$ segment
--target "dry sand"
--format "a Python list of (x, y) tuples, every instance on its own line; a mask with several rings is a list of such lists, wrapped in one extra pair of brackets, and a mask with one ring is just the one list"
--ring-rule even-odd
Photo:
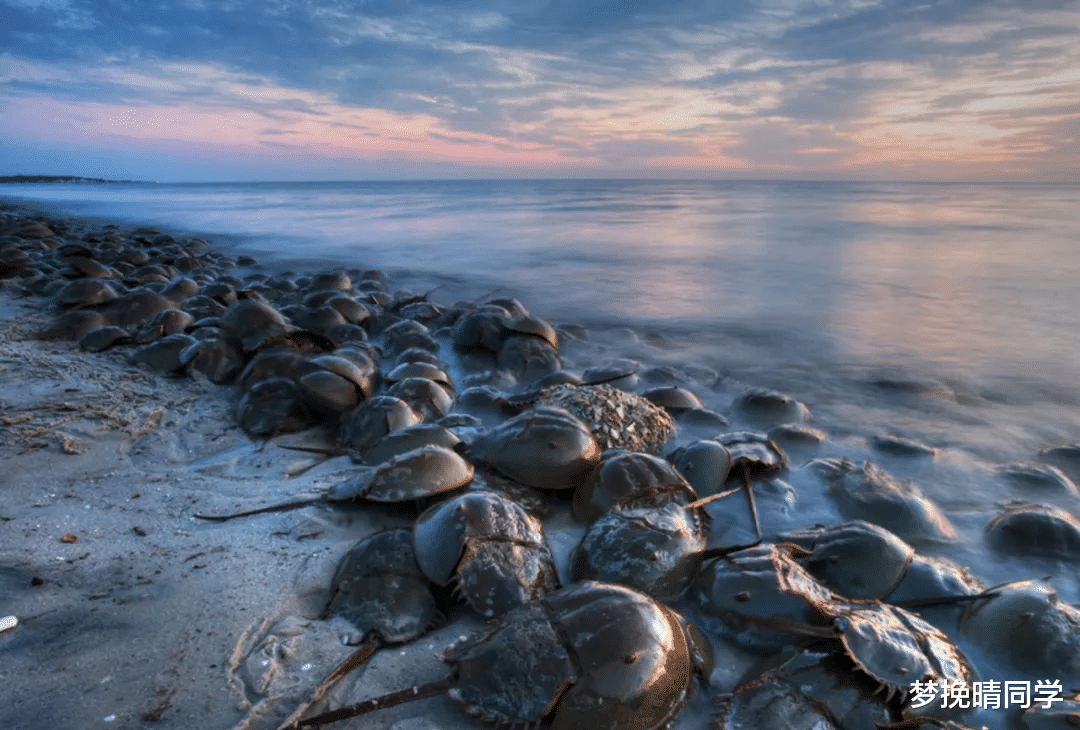
[[(357, 467), (340, 457), (303, 471), (313, 460), (274, 443), (253, 443), (233, 426), (233, 391), (199, 378), (169, 379), (128, 364), (123, 351), (84, 354), (71, 342), (42, 342), (31, 336), (49, 317), (42, 301), (0, 294), (0, 616), (15, 615), (19, 624), (0, 635), (0, 727), (9, 730), (117, 728), (208, 729), (275, 728), (327, 672), (352, 651), (342, 640), (356, 631), (342, 619), (319, 620), (336, 562), (355, 541), (379, 528), (408, 525), (408, 516), (380, 508), (332, 509), (320, 506), (220, 523), (200, 522), (193, 513), (230, 511), (318, 492)], [(406, 647), (385, 648), (329, 696), (334, 707), (443, 676), (440, 649), (477, 624), (465, 618)], [(439, 696), (332, 726), (405, 730), (477, 728), (449, 699)], [(318, 432), (277, 439), (294, 444), (319, 438)]]

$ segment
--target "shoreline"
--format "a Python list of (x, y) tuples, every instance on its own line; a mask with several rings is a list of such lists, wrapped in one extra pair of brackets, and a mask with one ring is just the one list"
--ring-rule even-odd
[[(174, 379), (129, 362), (132, 346), (85, 353), (70, 340), (33, 340), (49, 320), (47, 295), (57, 296), (56, 269), (45, 274), (7, 277), (0, 288), (0, 393), (5, 430), (0, 441), (1, 507), (0, 580), (7, 598), (0, 615), (15, 615), (20, 625), (0, 634), (0, 650), (11, 659), (0, 675), (11, 698), (0, 711), (0, 726), (19, 730), (46, 727), (197, 727), (260, 730), (276, 728), (325, 674), (352, 651), (342, 637), (358, 638), (344, 618), (321, 619), (336, 563), (355, 541), (380, 529), (412, 522), (402, 511), (368, 504), (355, 508), (320, 505), (223, 523), (197, 521), (194, 513), (221, 513), (323, 493), (359, 469), (344, 455), (325, 460), (279, 447), (283, 443), (324, 448), (336, 439), (324, 426), (272, 438), (245, 435), (237, 423), (238, 388), (212, 383), (205, 372)], [(197, 286), (240, 280), (235, 260), (201, 240), (123, 224), (106, 224), (0, 200), (0, 230), (14, 230), (9, 215), (46, 218), (50, 235), (28, 223), (23, 238), (46, 253), (84, 238), (87, 243), (163, 251), (174, 278), (162, 276), (141, 287), (170, 292), (178, 279), (206, 276)], [(414, 642), (378, 651), (369, 666), (347, 679), (323, 702), (331, 706), (430, 681), (446, 673), (439, 652), (480, 624), (476, 615), (458, 606), (448, 625)], [(519, 355), (520, 378), (502, 372), (504, 353), (451, 354), (449, 331), (444, 323), (434, 332), (434, 355), (454, 360), (453, 377), (484, 411), (484, 384), (513, 394), (551, 368), (540, 354)], [(373, 312), (361, 327), (386, 350), (385, 372), (405, 347), (387, 341), (391, 308), (442, 322), (424, 298), (415, 300), (383, 286), (384, 277), (355, 268), (355, 298), (369, 303)], [(446, 697), (434, 697), (340, 725), (375, 730), (467, 730), (482, 727)], [(799, 468), (788, 483), (777, 479), (760, 498), (764, 517), (792, 527), (835, 523), (839, 519), (823, 497), (800, 492), (798, 511), (787, 500), (811, 483)], [(713, 675), (712, 692), (699, 692), (674, 728), (700, 727), (716, 692), (728, 692), (751, 661), (742, 651), (724, 648), (725, 667)], [(607, 346), (577, 339), (572, 328), (560, 327), (560, 354), (584, 371)], [(701, 422), (680, 421), (680, 442), (720, 431), (725, 418), (706, 412)], [(584, 530), (560, 517), (553, 537), (563, 561)], [(251, 262), (242, 281), (273, 290), (272, 279)], [(929, 547), (930, 554), (971, 555), (979, 544)], [(318, 275), (294, 275), (295, 304)], [(63, 716), (44, 723), (35, 710), (43, 698)], [(606, 376), (636, 382), (627, 391), (649, 387), (636, 372)], [(64, 253), (63, 266), (88, 266), (72, 248)], [(923, 456), (900, 453), (884, 464), (919, 463)], [(830, 453), (859, 454), (849, 441), (830, 444)], [(780, 420), (807, 421), (797, 401)], [(364, 340), (350, 322), (334, 336)], [(731, 544), (744, 525), (719, 536)], [(38, 291), (37, 297), (15, 298), (23, 287)], [(664, 377), (662, 366), (640, 375)], [(802, 461), (814, 449), (794, 449)], [(734, 413), (736, 431), (747, 422)]]

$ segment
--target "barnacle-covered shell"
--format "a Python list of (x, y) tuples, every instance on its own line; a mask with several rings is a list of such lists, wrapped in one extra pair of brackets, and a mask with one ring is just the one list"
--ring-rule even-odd
[(614, 448), (655, 454), (676, 432), (675, 423), (667, 412), (641, 396), (604, 385), (583, 386), (559, 385), (541, 390), (536, 403), (565, 409), (585, 423), (603, 450)]

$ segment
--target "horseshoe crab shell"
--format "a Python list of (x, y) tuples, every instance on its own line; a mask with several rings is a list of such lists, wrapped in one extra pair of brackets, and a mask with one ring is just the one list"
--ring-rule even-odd
[(895, 716), (866, 683), (860, 681), (833, 655), (818, 651), (805, 651), (797, 654), (774, 669), (739, 686), (730, 698), (722, 704), (711, 730), (760, 730), (778, 728), (789, 730), (842, 730), (885, 727), (895, 720)]
[(755, 388), (747, 392), (738, 398), (734, 405), (747, 420), (759, 426), (774, 425), (787, 422), (805, 422), (810, 420), (810, 412), (806, 405), (787, 395), (774, 390)]
[(704, 408), (704, 404), (694, 393), (687, 389), (679, 386), (663, 386), (644, 391), (641, 395), (654, 404), (664, 408), (670, 412), (677, 413), (688, 410)]
[(987, 540), (996, 548), (1010, 552), (1066, 560), (1080, 560), (1080, 522), (1071, 514), (1059, 508), (1044, 505), (1018, 504), (1009, 507), (991, 521), (987, 528)]
[(721, 491), (730, 474), (733, 461), (731, 454), (722, 443), (712, 440), (698, 440), (685, 445), (675, 450), (668, 457), (678, 471), (701, 497), (706, 497)]
[(672, 724), (689, 696), (695, 668), (684, 629), (677, 614), (643, 594), (621, 586), (586, 582), (560, 589), (505, 615), (488, 635), (458, 644), (445, 657), (455, 667), (457, 679), (448, 694), (470, 714), (492, 724), (516, 726), (535, 724), (550, 713), (552, 730), (576, 730), (580, 728), (658, 730)]
[(387, 434), (421, 422), (420, 416), (406, 402), (392, 396), (383, 395), (368, 399), (362, 402), (344, 418), (338, 433), (338, 443), (341, 448), (363, 453), (373, 446), (378, 440)]
[(249, 298), (240, 300), (229, 306), (221, 318), (221, 326), (227, 341), (249, 353), (258, 349), (264, 341), (274, 336), (288, 333), (292, 328), (281, 314), (270, 304), (262, 300)]
[(783, 470), (788, 465), (786, 456), (776, 443), (763, 433), (743, 431), (718, 434), (713, 440), (721, 444), (730, 454), (732, 476), (741, 476), (743, 469), (747, 469), (751, 478), (758, 479), (772, 476)]
[(856, 521), (833, 527), (811, 529), (787, 535), (782, 539), (799, 544), (811, 553), (798, 561), (808, 572), (832, 590), (851, 598), (874, 599), (883, 598), (892, 592), (904, 578), (915, 556), (914, 549), (894, 534), (878, 526), (862, 521)]
[(243, 395), (237, 405), (236, 411), (238, 424), (250, 436), (271, 437), (278, 434), (303, 430), (313, 423), (313, 416), (306, 403), (303, 392), (298, 384), (289, 378), (274, 377), (254, 383)]
[(855, 520), (862, 519), (881, 525), (907, 540), (950, 541), (956, 538), (956, 531), (943, 513), (914, 484), (901, 482), (870, 462), (866, 462), (860, 467), (849, 459), (816, 459), (807, 466), (826, 479), (828, 492), (845, 518)]
[(385, 643), (403, 643), (418, 637), (444, 620), (429, 586), (429, 581), (416, 563), (411, 532), (407, 529), (392, 529), (376, 533), (359, 542), (347, 551), (340, 561), (332, 581), (333, 593), (323, 615), (341, 615), (349, 621), (365, 636), (373, 632)]
[(863, 672), (875, 679), (886, 691), (887, 700), (897, 693), (904, 694), (914, 680), (970, 684), (975, 675), (963, 655), (943, 632), (916, 615), (899, 607), (879, 602), (846, 603), (838, 612), (832, 604), (828, 612), (834, 615), (834, 623), (846, 652)]
[(366, 470), (357, 477), (340, 483), (331, 488), (327, 496), (334, 501), (350, 501), (365, 499), (370, 501), (391, 503), (417, 500), (464, 487), (473, 479), (474, 468), (454, 451), (440, 446), (424, 446), (395, 456), (371, 470)]
[(666, 500), (664, 495), (649, 494), (642, 497), (620, 501), (592, 524), (572, 554), (572, 575), (575, 580), (591, 579), (631, 586), (661, 601), (675, 601), (684, 593), (699, 569), (708, 540), (708, 518), (704, 511)]
[(733, 555), (719, 558), (707, 564), (701, 571), (691, 586), (690, 596), (696, 600), (704, 613), (719, 620), (718, 629), (722, 635), (740, 645), (753, 650), (772, 651), (802, 638), (791, 628), (796, 625), (821, 624), (821, 614), (813, 606), (826, 603), (833, 598), (832, 594), (791, 558), (789, 546), (766, 544), (750, 548)]
[(994, 658), (1011, 667), (1040, 678), (1052, 677), (1061, 680), (1064, 687), (1080, 686), (1080, 610), (1059, 600), (1053, 588), (1043, 581), (1021, 581), (994, 589), (993, 595), (973, 607), (961, 626), (963, 633)]
[(413, 527), (413, 539), (418, 563), (426, 575), (437, 584), (445, 585), (454, 580), (457, 590), (474, 610), (486, 617), (501, 614), (545, 594), (557, 587), (556, 571), (552, 556), (544, 540), (541, 523), (513, 501), (493, 492), (473, 491), (437, 504), (420, 515)]
[(581, 421), (563, 409), (545, 406), (537, 406), (503, 422), (494, 428), (480, 435), (471, 446), (470, 453), (488, 463), (504, 475), (529, 486), (547, 489), (565, 489), (577, 487), (600, 461), (601, 452), (596, 440)]
[(675, 423), (667, 412), (641, 396), (604, 385), (584, 386), (558, 385), (541, 390), (537, 404), (563, 408), (584, 422), (596, 439), (601, 449), (621, 449), (638, 452), (655, 453), (676, 433)]
[(617, 502), (633, 495), (648, 491), (663, 490), (671, 494), (671, 499), (686, 504), (697, 499), (695, 490), (678, 471), (667, 462), (653, 455), (637, 452), (611, 451), (604, 452), (601, 464), (575, 492), (573, 499), (573, 513), (576, 518), (585, 522), (593, 522), (607, 511)]
[(68, 309), (98, 306), (115, 300), (118, 294), (113, 285), (104, 280), (96, 278), (86, 278), (84, 279), (77, 279), (66, 284), (55, 293), (55, 300), (60, 306)]

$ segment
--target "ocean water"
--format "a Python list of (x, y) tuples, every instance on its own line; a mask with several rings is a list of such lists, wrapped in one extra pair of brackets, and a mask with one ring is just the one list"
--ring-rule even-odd
[[(628, 356), (643, 363), (657, 378), (687, 385), (738, 428), (744, 426), (730, 406), (748, 387), (776, 388), (808, 404), (814, 425), (830, 435), (816, 452), (792, 455), (795, 466), (813, 455), (871, 459), (899, 477), (913, 480), (948, 513), (961, 535), (953, 545), (925, 548), (966, 565), (987, 583), (1049, 575), (1062, 598), (1080, 602), (1080, 580), (1073, 565), (989, 553), (982, 534), (987, 523), (1010, 500), (1052, 503), (1080, 515), (1076, 495), (1033, 491), (1003, 479), (995, 470), (1006, 463), (1038, 461), (1039, 450), (1080, 440), (1080, 185), (667, 181), (501, 181), (58, 185), (3, 185), (0, 196), (44, 203), (58, 213), (114, 219), (204, 236), (228, 252), (253, 255), (266, 269), (306, 271), (344, 267), (383, 268), (397, 286), (428, 292), (438, 304), (514, 295), (534, 314), (552, 322), (585, 325), (590, 335), (563, 348), (571, 369)], [(871, 440), (882, 433), (914, 438), (938, 449), (934, 459), (906, 458), (875, 451)], [(798, 508), (804, 520), (836, 521), (827, 502), (809, 497)], [(788, 479), (800, 490), (810, 479), (797, 468)]]

